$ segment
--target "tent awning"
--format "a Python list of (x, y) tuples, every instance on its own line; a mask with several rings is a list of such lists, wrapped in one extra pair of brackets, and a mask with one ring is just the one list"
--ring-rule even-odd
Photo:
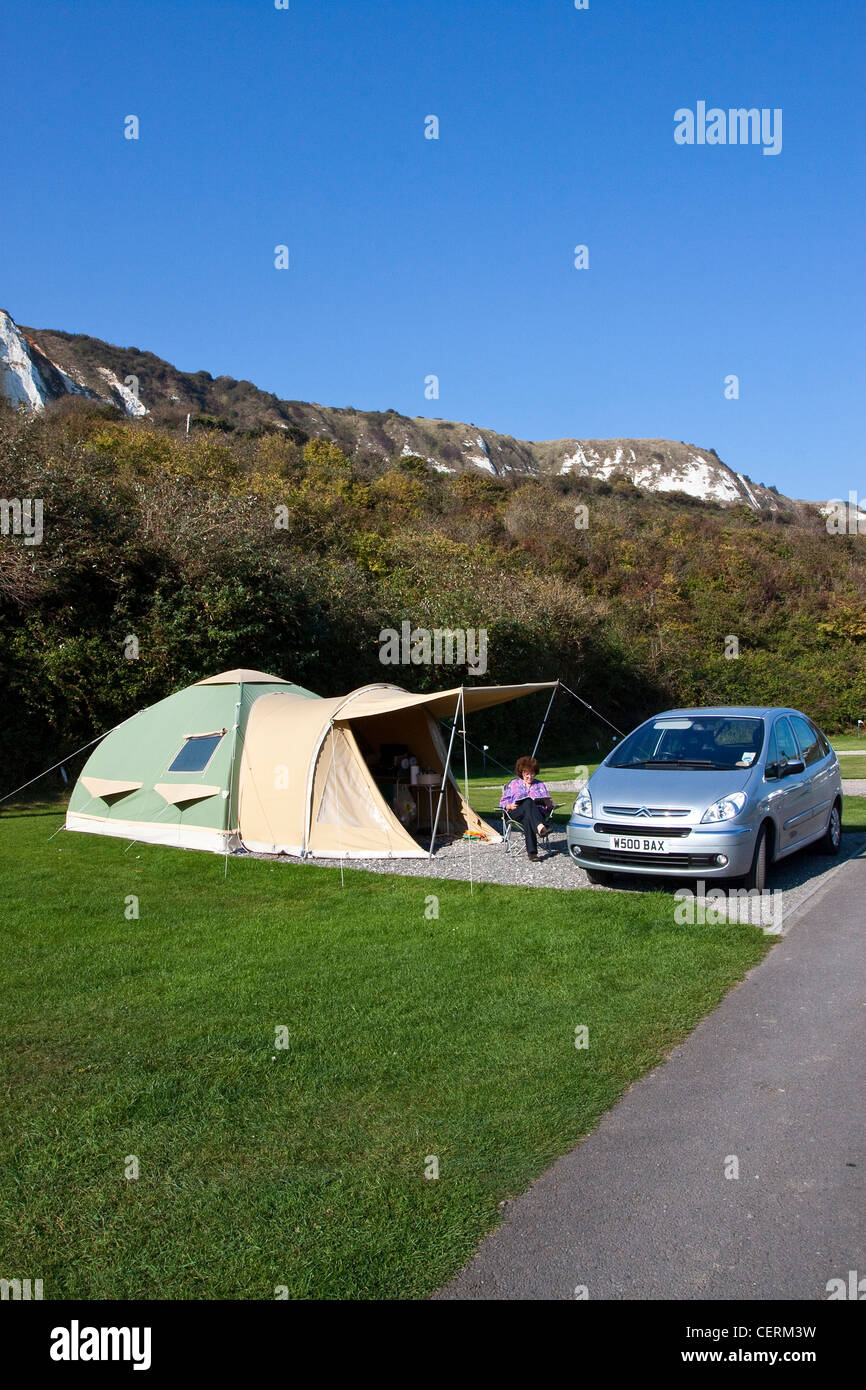
[(392, 685), (362, 687), (339, 702), (339, 708), (332, 716), (335, 722), (341, 723), (418, 706), (426, 706), (430, 713), (437, 717), (456, 715), (462, 688), (466, 712), (471, 712), (514, 700), (541, 690), (552, 690), (557, 684), (556, 680), (529, 684), (478, 687), (457, 687), (447, 691), (428, 694), (412, 694)]

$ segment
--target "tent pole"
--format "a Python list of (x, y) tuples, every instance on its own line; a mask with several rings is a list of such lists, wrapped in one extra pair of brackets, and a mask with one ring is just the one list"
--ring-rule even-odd
[(461, 686), (461, 693), (458, 697), (458, 707), (455, 711), (445, 765), (443, 771), (442, 782), (440, 786), (434, 822), (431, 831), (431, 843), (428, 857), (432, 858), (435, 842), (436, 833), (442, 805), (442, 797), (446, 790), (446, 786), (454, 740), (457, 727), (457, 718), (462, 691)]
[(560, 682), (557, 680), (551, 695), (545, 715), (543, 720), (534, 746), (532, 752), (532, 757), (534, 757), (540, 744), (552, 706)]
[(470, 893), (474, 893), (472, 853), (472, 830), (468, 812), (470, 808), (468, 778), (468, 754), (466, 738), (465, 707), (465, 698), (464, 689), (462, 686), (460, 699), (462, 715), (462, 725), (464, 756), (464, 784), (465, 790), (464, 794), (467, 811), (467, 830), (469, 850)]

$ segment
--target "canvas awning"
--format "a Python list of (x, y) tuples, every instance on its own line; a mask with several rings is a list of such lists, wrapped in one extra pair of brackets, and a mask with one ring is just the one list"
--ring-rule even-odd
[(343, 722), (424, 705), (434, 717), (455, 716), (462, 691), (466, 711), (471, 712), (501, 704), (541, 690), (552, 690), (557, 684), (556, 680), (529, 684), (477, 687), (456, 687), (447, 691), (428, 694), (411, 694), (391, 685), (362, 687), (339, 702), (338, 709), (332, 716), (335, 722)]

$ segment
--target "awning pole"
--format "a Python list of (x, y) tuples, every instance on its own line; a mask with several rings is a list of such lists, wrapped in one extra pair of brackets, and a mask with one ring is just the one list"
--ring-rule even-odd
[(431, 832), (431, 843), (428, 857), (432, 857), (437, 829), (442, 805), (442, 797), (445, 792), (455, 734), (462, 695), (462, 686), (458, 699), (458, 706), (455, 712), (443, 775), (438, 798), (434, 822)]
[(540, 744), (552, 706), (552, 705), (560, 683), (558, 679), (551, 694), (551, 695), (544, 718), (541, 725), (535, 744), (532, 751), (532, 756), (534, 757)]
[(470, 809), (468, 778), (468, 753), (466, 739), (465, 708), (465, 697), (463, 688), (461, 686), (461, 701), (464, 756), (464, 777), (467, 832), (469, 848), (470, 893), (474, 893), (472, 854), (472, 828), (469, 816)]

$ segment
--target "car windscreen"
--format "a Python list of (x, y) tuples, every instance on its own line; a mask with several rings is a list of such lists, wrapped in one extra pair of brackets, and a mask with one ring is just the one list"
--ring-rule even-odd
[(664, 768), (688, 770), (722, 770), (745, 769), (754, 764), (761, 750), (764, 736), (764, 724), (762, 718), (741, 716), (691, 715), (683, 716), (659, 717), (649, 721), (631, 733), (605, 761), (605, 767), (626, 768)]

